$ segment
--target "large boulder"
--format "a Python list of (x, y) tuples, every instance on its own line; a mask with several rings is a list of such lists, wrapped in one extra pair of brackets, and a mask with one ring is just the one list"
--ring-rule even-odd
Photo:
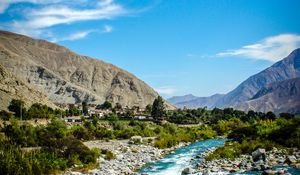
[(133, 136), (130, 138), (130, 142), (135, 144), (139, 144), (143, 142), (143, 138), (140, 136)]
[(185, 168), (182, 172), (181, 175), (185, 175), (192, 174), (193, 173), (193, 169), (190, 167)]
[(293, 155), (289, 156), (288, 156), (285, 162), (289, 164), (292, 164), (297, 163), (297, 158)]
[(265, 161), (266, 159), (266, 153), (265, 149), (259, 148), (253, 152), (252, 153), (252, 158), (254, 162), (256, 162), (260, 160), (261, 160)]

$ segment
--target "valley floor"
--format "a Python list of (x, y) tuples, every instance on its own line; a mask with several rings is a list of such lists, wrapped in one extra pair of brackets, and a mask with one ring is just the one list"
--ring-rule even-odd
[[(148, 163), (154, 162), (162, 158), (166, 154), (172, 153), (171, 149), (172, 150), (188, 145), (190, 143), (181, 143), (171, 148), (165, 149), (159, 149), (154, 147), (149, 144), (133, 144), (129, 139), (123, 140), (111, 140), (107, 141), (101, 140), (97, 140), (84, 142), (85, 145), (90, 148), (98, 148), (102, 150), (109, 150), (115, 155), (114, 159), (110, 160), (105, 159), (103, 156), (100, 156), (98, 160), (99, 164), (99, 168), (94, 169), (87, 172), (87, 174), (93, 174), (118, 175), (139, 174), (135, 172), (140, 168)], [(64, 174), (70, 175), (81, 174), (83, 173), (73, 171), (69, 171)], [(147, 137), (142, 140), (151, 140), (156, 139), (153, 137)]]

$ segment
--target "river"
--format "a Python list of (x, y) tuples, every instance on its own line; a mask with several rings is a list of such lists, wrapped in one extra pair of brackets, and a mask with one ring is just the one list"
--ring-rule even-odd
[[(187, 167), (195, 167), (198, 162), (204, 160), (195, 158), (196, 156), (201, 154), (202, 153), (207, 149), (224, 145), (226, 139), (208, 139), (210, 140), (199, 141), (189, 145), (181, 148), (177, 150), (175, 150), (175, 154), (169, 154), (165, 156), (161, 159), (153, 163), (148, 164), (142, 168), (142, 169), (138, 172), (143, 173), (150, 175), (181, 175), (182, 170), (186, 168)], [(289, 167), (285, 167), (293, 175), (300, 174), (300, 170)], [(231, 173), (234, 174), (250, 174), (252, 175), (261, 174), (261, 172), (257, 172), (249, 171), (248, 172), (238, 173)], [(222, 172), (224, 173), (218, 172), (220, 173), (213, 173), (216, 174), (231, 174)]]

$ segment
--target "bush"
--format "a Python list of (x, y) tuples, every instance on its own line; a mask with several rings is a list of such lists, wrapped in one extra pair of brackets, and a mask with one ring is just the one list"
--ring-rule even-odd
[(13, 117), (13, 114), (4, 110), (1, 110), (0, 113), (0, 119), (7, 121), (8, 120)]
[(173, 136), (169, 134), (165, 134), (161, 136), (155, 141), (155, 142), (154, 146), (161, 149), (164, 148), (168, 148), (176, 145), (177, 143), (178, 145), (178, 142), (176, 138), (176, 137)]
[(56, 154), (42, 151), (28, 152), (30, 153), (24, 152), (19, 147), (11, 145), (2, 146), (0, 148), (0, 174), (26, 174), (30, 175), (33, 174), (49, 174), (54, 172), (58, 170), (65, 170), (67, 167), (67, 163), (65, 159), (63, 158), (59, 158)]
[(105, 156), (105, 159), (108, 160), (112, 160), (116, 158), (116, 157), (111, 151), (107, 150), (102, 150), (102, 154), (106, 155)]

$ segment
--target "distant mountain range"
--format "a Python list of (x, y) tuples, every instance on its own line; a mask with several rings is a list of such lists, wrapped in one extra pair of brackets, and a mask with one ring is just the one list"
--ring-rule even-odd
[(300, 84), (299, 85), (300, 77), (300, 49), (295, 49), (290, 55), (266, 69), (250, 77), (230, 92), (224, 95), (217, 94), (209, 97), (196, 97), (191, 95), (187, 95), (194, 98), (187, 99), (187, 96), (179, 96), (168, 99), (168, 101), (178, 107), (183, 107), (194, 108), (207, 106), (209, 108), (219, 107), (220, 108), (231, 107), (242, 110), (252, 110), (265, 112), (269, 111), (273, 111), (277, 113), (283, 112), (300, 113), (300, 90), (299, 92)]
[[(59, 104), (78, 103), (84, 101), (94, 104), (100, 104), (107, 100), (113, 103), (119, 103), (124, 107), (138, 106), (142, 108), (153, 102), (158, 95), (153, 89), (144, 82), (128, 72), (103, 61), (85, 56), (79, 55), (68, 49), (62, 46), (43, 40), (34, 39), (26, 36), (4, 31), (0, 31), (0, 73), (3, 74), (0, 84), (0, 92), (1, 108), (6, 108), (9, 102), (12, 98), (24, 99), (27, 103), (38, 102), (46, 104), (61, 103)], [(173, 107), (167, 103), (167, 107)], [(10, 79), (12, 83), (8, 83)]]
[(223, 94), (217, 94), (207, 97), (197, 97), (191, 94), (183, 96), (176, 96), (168, 99), (168, 101), (175, 105), (176, 106), (180, 108), (186, 107), (190, 108), (194, 108), (203, 107), (205, 106), (209, 108), (213, 108), (215, 104), (218, 100), (224, 96)]

